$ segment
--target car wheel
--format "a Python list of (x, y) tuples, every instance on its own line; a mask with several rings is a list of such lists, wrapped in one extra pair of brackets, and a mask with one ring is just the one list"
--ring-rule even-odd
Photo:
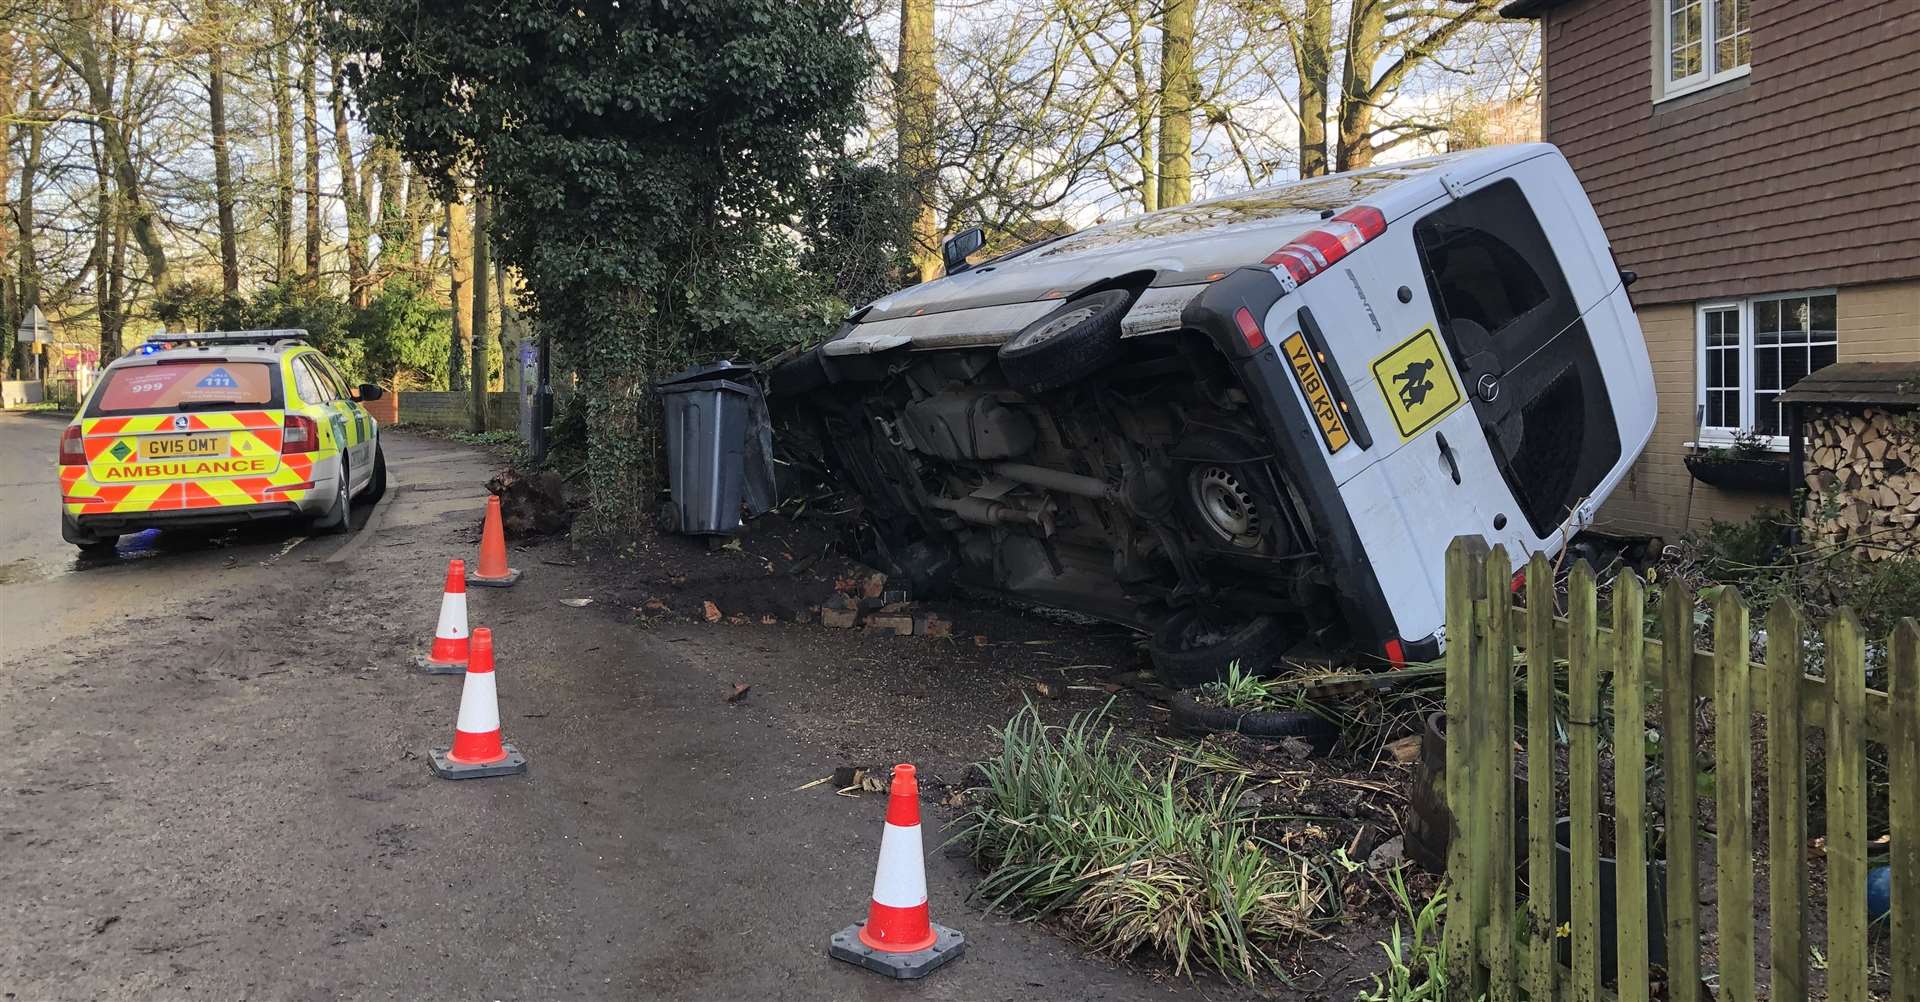
[(1028, 325), (1001, 346), (997, 355), (1003, 373), (1010, 384), (1026, 393), (1044, 392), (1075, 383), (1110, 363), (1119, 346), (1122, 320), (1133, 296), (1125, 290), (1108, 290), (1072, 300)]
[(362, 490), (361, 500), (368, 504), (377, 503), (387, 491), (387, 470), (383, 447), (376, 444), (372, 475), (367, 486)]
[(1182, 464), (1183, 483), (1180, 492), (1182, 506), (1197, 534), (1217, 548), (1272, 555), (1291, 551), (1291, 533), (1281, 505), (1260, 462), (1246, 460), (1254, 450), (1233, 436), (1209, 432), (1188, 436), (1173, 450)]
[(351, 528), (351, 509), (350, 470), (343, 455), (340, 465), (335, 498), (332, 507), (314, 522), (313, 529), (325, 533), (343, 533)]
[(1231, 665), (1237, 662), (1244, 673), (1264, 674), (1284, 651), (1285, 629), (1276, 617), (1263, 615), (1244, 619), (1233, 613), (1190, 607), (1173, 611), (1156, 630), (1149, 645), (1149, 653), (1157, 676), (1164, 684), (1176, 689), (1189, 688), (1225, 678)]

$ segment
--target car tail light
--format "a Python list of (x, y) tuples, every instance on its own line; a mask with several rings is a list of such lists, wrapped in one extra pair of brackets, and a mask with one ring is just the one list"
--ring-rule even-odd
[(1241, 307), (1235, 311), (1234, 320), (1249, 350), (1257, 351), (1266, 344), (1266, 338), (1260, 325), (1247, 308)]
[(281, 449), (281, 454), (309, 453), (318, 450), (318, 426), (315, 420), (309, 417), (298, 415), (286, 415), (283, 421), (283, 435)]
[(86, 465), (87, 461), (84, 449), (82, 429), (78, 424), (68, 426), (63, 432), (60, 440), (58, 454), (58, 464), (62, 466)]
[(1266, 258), (1263, 263), (1284, 271), (1297, 285), (1324, 271), (1356, 249), (1385, 232), (1386, 222), (1380, 210), (1367, 206), (1357, 206), (1333, 216), (1322, 225), (1297, 237)]

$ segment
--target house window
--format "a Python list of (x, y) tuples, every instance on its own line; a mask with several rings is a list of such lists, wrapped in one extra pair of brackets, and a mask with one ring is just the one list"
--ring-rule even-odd
[(1837, 356), (1836, 294), (1832, 292), (1814, 292), (1702, 305), (1698, 310), (1699, 381), (1702, 441), (1723, 443), (1737, 436), (1752, 436), (1784, 450), (1787, 430), (1778, 396), (1804, 376), (1833, 363)]
[(1654, 0), (1662, 39), (1657, 97), (1663, 99), (1677, 96), (1746, 74), (1751, 59), (1750, 0)]

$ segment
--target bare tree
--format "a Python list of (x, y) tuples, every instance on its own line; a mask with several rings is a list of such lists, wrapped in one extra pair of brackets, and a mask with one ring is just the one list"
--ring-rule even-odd
[(910, 230), (906, 243), (919, 281), (926, 281), (938, 276), (940, 269), (939, 234), (933, 190), (937, 182), (935, 121), (938, 89), (934, 49), (934, 5), (932, 0), (902, 0), (896, 87), (900, 165), (906, 184)]
[(1168, 207), (1183, 204), (1191, 200), (1191, 161), (1192, 123), (1197, 91), (1194, 69), (1194, 10), (1197, 0), (1166, 0), (1161, 26), (1161, 57), (1160, 78), (1161, 112), (1158, 153), (1158, 207)]

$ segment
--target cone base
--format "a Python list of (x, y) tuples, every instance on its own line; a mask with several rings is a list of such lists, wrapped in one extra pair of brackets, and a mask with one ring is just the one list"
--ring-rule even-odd
[(963, 954), (966, 946), (964, 934), (934, 922), (935, 943), (926, 949), (909, 952), (893, 952), (877, 950), (865, 944), (859, 935), (866, 922), (862, 921), (849, 926), (832, 937), (829, 946), (829, 956), (896, 979), (908, 980), (921, 978)]
[(444, 675), (463, 675), (467, 669), (467, 662), (463, 661), (455, 662), (434, 662), (429, 655), (417, 654), (413, 657), (413, 663), (415, 667), (422, 669), (429, 674)]
[(465, 579), (466, 583), (471, 586), (496, 587), (510, 587), (520, 579), (523, 572), (519, 569), (509, 568), (504, 575), (496, 577), (488, 577), (482, 576), (475, 572), (469, 572)]
[(429, 749), (429, 764), (436, 776), (445, 779), (466, 779), (521, 774), (527, 771), (527, 760), (512, 743), (503, 742), (505, 757), (498, 761), (482, 764), (457, 762), (451, 759), (451, 747), (437, 747)]

